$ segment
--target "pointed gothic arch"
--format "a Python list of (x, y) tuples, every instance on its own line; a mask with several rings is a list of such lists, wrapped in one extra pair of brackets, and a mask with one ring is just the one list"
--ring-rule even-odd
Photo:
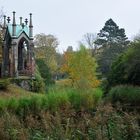
[(18, 43), (18, 68), (19, 74), (21, 71), (21, 73), (25, 70), (27, 70), (27, 65), (29, 57), (29, 44), (28, 40), (23, 37), (22, 37)]

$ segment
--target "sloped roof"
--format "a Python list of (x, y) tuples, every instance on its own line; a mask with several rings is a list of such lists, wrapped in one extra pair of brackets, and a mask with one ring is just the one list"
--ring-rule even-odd
[[(25, 32), (28, 37), (29, 37), (29, 29), (27, 25), (24, 26), (24, 29), (21, 25), (17, 24), (19, 25), (16, 25), (16, 37), (19, 37), (23, 31), (24, 32)], [(8, 33), (9, 31), (11, 38), (12, 36), (12, 24), (8, 24)]]

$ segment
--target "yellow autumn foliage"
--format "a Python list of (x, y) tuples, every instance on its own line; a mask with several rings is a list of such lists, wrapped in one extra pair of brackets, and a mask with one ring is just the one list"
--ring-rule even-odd
[(64, 57), (65, 62), (62, 67), (61, 70), (61, 72), (65, 72), (68, 73), (69, 77), (72, 81), (74, 86), (80, 88), (93, 88), (99, 86), (100, 82), (97, 78), (96, 75), (96, 71), (97, 65), (95, 59), (96, 58), (93, 58), (88, 50), (82, 45), (81, 47), (80, 45), (80, 50), (75, 52), (65, 52)]

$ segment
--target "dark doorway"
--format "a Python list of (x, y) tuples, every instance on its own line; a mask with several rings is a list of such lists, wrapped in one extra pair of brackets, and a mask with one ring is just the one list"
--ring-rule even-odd
[(27, 41), (23, 38), (22, 38), (19, 43), (18, 48), (18, 71), (23, 71), (27, 69), (27, 63), (28, 49), (28, 45)]

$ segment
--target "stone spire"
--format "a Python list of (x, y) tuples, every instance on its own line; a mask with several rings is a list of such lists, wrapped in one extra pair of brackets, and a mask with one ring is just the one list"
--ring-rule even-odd
[(6, 27), (6, 15), (4, 15), (4, 20), (3, 29), (7, 28)]
[(20, 25), (22, 25), (22, 17), (20, 17)]
[(30, 13), (30, 17), (29, 28), (29, 37), (32, 38), (33, 38), (33, 30), (32, 17), (32, 13)]
[(5, 34), (7, 25), (6, 24), (6, 15), (4, 15), (4, 19), (3, 28), (3, 34)]
[(13, 14), (13, 18), (12, 31), (12, 36), (15, 37), (16, 35), (16, 25), (15, 14), (16, 12), (14, 10)]

